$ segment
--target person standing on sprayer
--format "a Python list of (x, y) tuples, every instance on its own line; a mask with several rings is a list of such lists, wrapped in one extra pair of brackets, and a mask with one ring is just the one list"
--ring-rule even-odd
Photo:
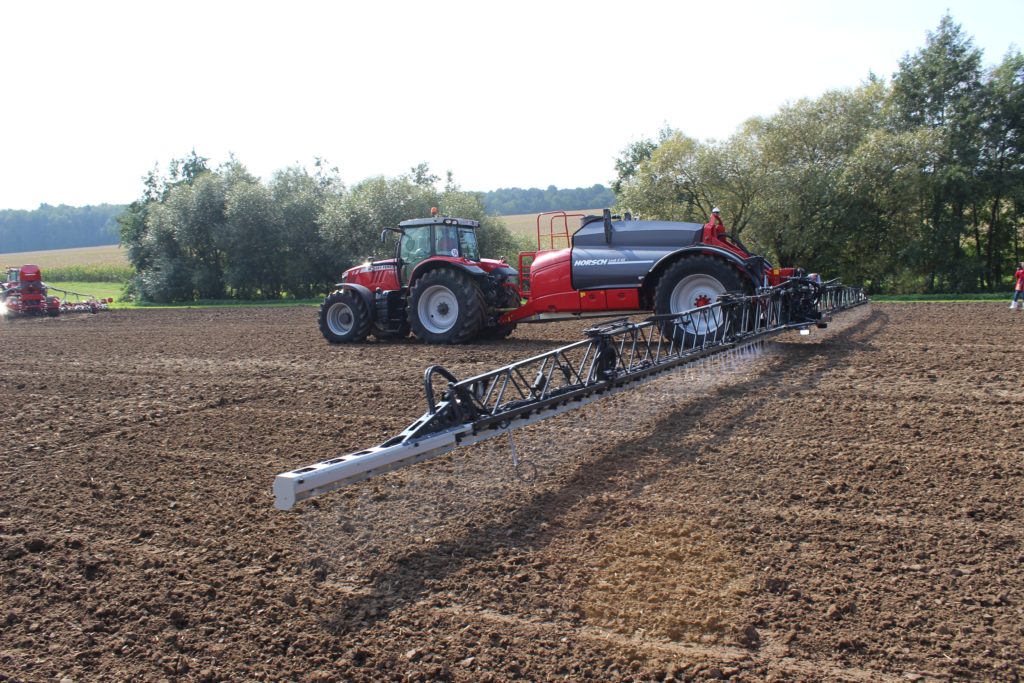
[(1012, 309), (1022, 310), (1022, 299), (1024, 299), (1024, 262), (1017, 263), (1017, 269), (1015, 273), (1015, 287), (1013, 296), (1009, 308)]

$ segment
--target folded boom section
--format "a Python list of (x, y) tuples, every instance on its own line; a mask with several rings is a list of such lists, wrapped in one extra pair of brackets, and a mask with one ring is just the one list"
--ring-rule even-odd
[[(832, 315), (868, 302), (862, 290), (833, 282), (822, 284), (801, 277), (750, 296), (726, 295), (713, 304), (668, 316), (653, 316), (639, 323), (620, 319), (588, 329), (584, 340), (460, 381), (440, 365), (428, 368), (424, 376), (427, 412), (397, 436), (379, 445), (278, 475), (274, 481), (275, 507), (289, 510), (296, 502), (399, 468), (442, 455), (458, 447), (483, 441), (634, 387), (667, 371), (715, 356), (761, 345), (766, 338), (786, 330), (826, 325)], [(439, 377), (446, 385), (434, 385)]]

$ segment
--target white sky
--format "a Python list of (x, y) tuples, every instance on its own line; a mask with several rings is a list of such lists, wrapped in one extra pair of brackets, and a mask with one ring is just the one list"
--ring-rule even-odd
[(161, 2), (3, 0), (0, 4), (0, 208), (32, 209), (41, 204), (129, 203), (141, 194), (144, 173), (195, 150), (217, 164), (233, 152), (252, 172), (266, 179), (275, 170), (297, 163), (311, 167), (315, 156), (325, 157), (350, 185), (375, 174), (396, 175), (425, 160), (439, 176), (451, 169), (464, 189), (609, 184), (616, 155), (632, 140), (654, 136), (666, 123), (698, 139), (725, 138), (750, 116), (771, 114), (786, 102), (861, 83), (870, 71), (889, 77), (903, 55), (918, 51), (947, 9), (985, 54), (985, 65), (997, 64), (1013, 44), (1023, 44), (1024, 2), (995, 0), (783, 0), (750, 2), (723, 0), (466, 1), (232, 2), (212, 0)]

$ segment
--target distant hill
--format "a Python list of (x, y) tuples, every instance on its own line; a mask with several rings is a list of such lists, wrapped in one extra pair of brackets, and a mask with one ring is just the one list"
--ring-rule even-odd
[(36, 210), (0, 210), (0, 253), (47, 250), (118, 244), (119, 232), (116, 218), (125, 210), (126, 206), (105, 204), (91, 206), (75, 207), (65, 205), (53, 206), (44, 203)]
[(615, 203), (615, 194), (608, 188), (598, 184), (586, 188), (560, 189), (551, 184), (547, 189), (533, 188), (526, 189), (518, 188), (502, 188), (487, 192), (478, 193), (488, 214), (505, 216), (540, 213), (544, 212), (570, 209), (574, 207), (612, 207)]

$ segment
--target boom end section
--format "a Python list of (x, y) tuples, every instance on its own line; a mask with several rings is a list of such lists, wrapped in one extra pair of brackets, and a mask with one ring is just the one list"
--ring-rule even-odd
[(341, 456), (277, 475), (274, 481), (275, 509), (289, 510), (298, 502), (387, 472), (430, 459), (451, 451), (458, 445), (455, 431), (448, 431), (416, 439), (409, 439), (389, 445), (380, 445), (358, 452)]
[(295, 482), (291, 476), (293, 472), (287, 473), (276, 475), (273, 485), (273, 490), (275, 498), (274, 508), (281, 510), (288, 510), (292, 508), (296, 502)]

